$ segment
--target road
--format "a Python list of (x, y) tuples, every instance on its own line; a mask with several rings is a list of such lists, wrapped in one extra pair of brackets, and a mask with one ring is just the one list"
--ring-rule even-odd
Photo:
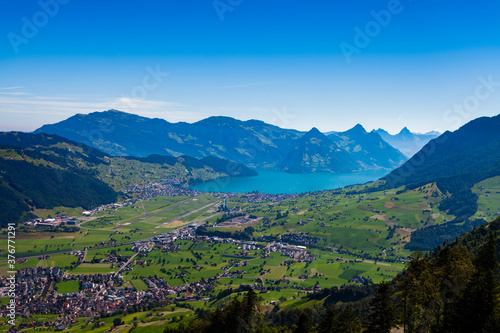
[(82, 262), (86, 262), (85, 261), (87, 255), (88, 249), (86, 246), (84, 249), (83, 259), (82, 257)]
[(126, 265), (121, 266), (121, 267), (115, 274), (115, 276), (118, 276), (122, 270), (126, 268), (131, 262), (139, 253), (138, 251), (137, 253), (136, 253), (130, 258), (129, 259), (125, 264)]

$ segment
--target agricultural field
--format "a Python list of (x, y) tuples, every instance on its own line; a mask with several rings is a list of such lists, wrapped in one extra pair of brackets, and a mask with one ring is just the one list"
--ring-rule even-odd
[(490, 178), (476, 184), (472, 189), (473, 193), (478, 194), (478, 211), (474, 217), (478, 218), (482, 218), (487, 221), (491, 221), (500, 215), (500, 177), (496, 177)]
[(204, 279), (220, 277), (216, 283), (216, 290), (223, 290), (230, 287), (237, 288), (241, 283), (251, 284), (256, 282), (258, 278), (262, 279), (263, 283), (272, 286), (280, 280), (285, 279), (290, 281), (281, 283), (282, 288), (293, 288), (312, 287), (318, 282), (324, 287), (338, 286), (353, 283), (356, 276), (362, 276), (377, 282), (393, 278), (405, 265), (401, 263), (390, 263), (361, 260), (353, 256), (342, 256), (342, 261), (337, 260), (340, 254), (318, 250), (311, 250), (318, 257), (311, 263), (289, 261), (289, 257), (278, 253), (272, 252), (270, 257), (263, 258), (261, 250), (253, 250), (243, 257), (244, 250), (233, 244), (211, 243), (200, 241), (175, 241), (181, 247), (176, 253), (166, 253), (156, 250), (137, 258), (133, 264), (133, 270), (124, 274), (124, 280), (132, 282), (136, 287), (136, 281), (143, 277), (150, 277), (155, 276), (164, 278), (167, 283), (172, 286), (195, 282)]
[[(438, 210), (436, 203), (442, 195), (434, 184), (430, 184), (411, 191), (407, 191), (396, 195), (397, 190), (375, 192), (360, 194), (349, 194), (356, 187), (349, 187), (339, 191), (326, 191), (305, 195), (273, 205), (265, 204), (242, 204), (236, 199), (228, 200), (228, 207), (237, 207), (240, 211), (263, 218), (258, 224), (236, 226), (232, 229), (222, 223), (216, 229), (222, 231), (234, 231), (249, 226), (256, 228), (255, 235), (281, 237), (281, 239), (297, 234), (317, 239), (316, 246), (339, 248), (358, 255), (368, 254), (372, 256), (387, 257), (400, 257), (409, 255), (408, 251), (404, 250), (403, 245), (408, 242), (412, 231), (429, 225), (440, 224), (454, 218)], [(215, 224), (215, 218), (208, 221)]]
[[(452, 218), (437, 209), (435, 203), (441, 195), (435, 186), (431, 184), (417, 189), (398, 194), (394, 191), (350, 194), (361, 187), (352, 186), (339, 191), (325, 191), (303, 195), (293, 199), (273, 204), (265, 202), (245, 202), (241, 195), (227, 199), (227, 206), (234, 211), (258, 217), (248, 224), (229, 225), (225, 222), (212, 229), (233, 232), (252, 226), (255, 230), (254, 237), (269, 236), (285, 241), (289, 235), (301, 235), (316, 241), (313, 248), (336, 250), (358, 257), (369, 254), (374, 259), (400, 258), (410, 254), (402, 246), (408, 241), (412, 231), (430, 224), (438, 224)], [(69, 267), (77, 258), (66, 255), (70, 251), (89, 249), (86, 261), (104, 259), (110, 252), (101, 248), (113, 249), (127, 258), (133, 255), (129, 245), (134, 241), (147, 239), (197, 221), (211, 226), (222, 214), (215, 211), (215, 205), (223, 201), (205, 194), (195, 197), (178, 196), (174, 197), (156, 197), (150, 200), (137, 202), (133, 205), (105, 210), (90, 220), (79, 223), (79, 231), (54, 233), (46, 232), (17, 232), (18, 245), (16, 250), (19, 258), (49, 254), (50, 258), (42, 260), (31, 258), (26, 262), (18, 264), (19, 268), (37, 266), (45, 267), (54, 266)], [(212, 275), (217, 271), (211, 266), (192, 274), (191, 280)], [(179, 265), (180, 259), (191, 260), (193, 256), (185, 252), (185, 259), (171, 254), (170, 261)], [(276, 269), (268, 274), (272, 278), (280, 276), (282, 268)], [(184, 283), (183, 279), (169, 276), (174, 284)], [(150, 268), (139, 268), (135, 273), (138, 277)], [(253, 273), (244, 277), (250, 279), (256, 278)], [(162, 254), (152, 260), (163, 260)], [(342, 278), (335, 283), (346, 283)], [(154, 268), (161, 276), (166, 274)], [(214, 264), (211, 258), (207, 263)], [(7, 256), (4, 251), (0, 256)], [(491, 186), (497, 184), (492, 181)]]
[[(354, 186), (334, 191), (324, 191), (306, 194), (280, 202), (245, 202), (245, 195), (227, 198), (227, 207), (231, 213), (242, 216), (216, 221), (227, 214), (216, 210), (222, 200), (206, 194), (197, 196), (157, 197), (127, 206), (106, 209), (83, 221), (76, 227), (58, 232), (45, 232), (34, 227), (21, 227), (17, 234), (19, 257), (30, 257), (24, 262), (16, 264), (16, 268), (60, 266), (67, 275), (113, 274), (119, 270), (119, 264), (104, 261), (111, 256), (118, 257), (122, 263), (135, 255), (128, 268), (119, 272), (123, 279), (117, 286), (133, 286), (138, 293), (152, 291), (143, 278), (162, 277), (169, 286), (176, 287), (215, 278), (211, 291), (202, 291), (202, 295), (210, 300), (183, 303), (175, 300), (170, 306), (100, 319), (100, 327), (80, 317), (66, 330), (72, 332), (102, 332), (110, 330), (114, 319), (121, 318), (124, 322), (114, 331), (127, 332), (136, 325), (134, 332), (162, 332), (168, 326), (173, 327), (194, 319), (194, 308), (216, 308), (239, 294), (238, 287), (258, 283), (261, 287), (259, 295), (265, 305), (280, 304), (280, 308), (308, 307), (320, 302), (301, 299), (316, 287), (327, 288), (360, 283), (377, 283), (391, 279), (404, 269), (406, 258), (411, 253), (403, 247), (409, 241), (412, 231), (430, 225), (443, 223), (454, 218), (438, 210), (437, 204), (443, 196), (433, 183), (410, 191), (380, 191), (356, 194), (361, 188), (366, 189), (369, 185)], [(262, 249), (243, 249), (239, 244), (177, 238), (169, 249), (156, 246), (149, 251), (137, 253), (132, 247), (134, 241), (143, 241), (146, 245), (155, 236), (186, 227), (193, 222), (201, 223), (208, 232), (224, 232), (229, 236), (241, 234), (248, 231), (260, 247), (276, 242), (300, 245), (315, 259), (309, 261), (294, 259), (277, 251), (266, 255)], [(491, 208), (486, 195), (496, 189), (496, 179), (483, 182), (476, 190), (480, 192), (480, 207)], [(54, 288), (60, 293), (72, 293), (80, 289), (79, 281), (55, 282)], [(86, 256), (82, 263), (68, 252), (86, 250)], [(7, 274), (7, 264), (3, 261), (0, 265), (0, 274)], [(49, 257), (37, 258), (48, 253)], [(171, 302), (178, 295), (171, 295)], [(25, 332), (37, 332), (33, 328)]]
[[(52, 255), (99, 246), (127, 243), (152, 237), (158, 234), (170, 231), (169, 224), (160, 226), (164, 223), (177, 219), (184, 215), (182, 226), (192, 222), (190, 218), (199, 220), (200, 215), (211, 209), (215, 203), (221, 201), (206, 195), (201, 195), (195, 198), (182, 196), (172, 197), (156, 197), (151, 200), (137, 203), (133, 207), (128, 206), (117, 209), (113, 209), (101, 212), (97, 217), (89, 221), (83, 221), (78, 227), (78, 232), (66, 232), (64, 227), (59, 228), (59, 232), (43, 232), (47, 228), (33, 227), (23, 227), (16, 231), (16, 252), (17, 258), (28, 257), (35, 257), (44, 254)], [(63, 259), (60, 263), (52, 264), (39, 264), (43, 266), (68, 266)], [(132, 223), (131, 221), (145, 217), (145, 214), (160, 214)], [(0, 258), (6, 259), (8, 252), (0, 252)], [(50, 212), (63, 211), (62, 207), (58, 207)], [(5, 230), (2, 235), (7, 235)], [(22, 263), (19, 268), (24, 267)], [(79, 209), (74, 211), (79, 213)], [(214, 214), (209, 212), (209, 216)]]

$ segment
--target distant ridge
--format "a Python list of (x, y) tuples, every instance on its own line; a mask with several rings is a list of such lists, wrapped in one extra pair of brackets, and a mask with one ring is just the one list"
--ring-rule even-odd
[(425, 134), (413, 133), (405, 126), (398, 134), (392, 135), (386, 131), (380, 128), (372, 131), (378, 133), (382, 138), (385, 141), (402, 152), (407, 158), (412, 157), (416, 153), (426, 144), (431, 140), (439, 136), (441, 134), (435, 131), (426, 133)]

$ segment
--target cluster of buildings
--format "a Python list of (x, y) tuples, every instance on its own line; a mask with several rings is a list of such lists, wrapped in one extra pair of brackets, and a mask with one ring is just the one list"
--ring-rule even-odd
[(262, 201), (275, 203), (290, 199), (297, 197), (297, 194), (272, 194), (256, 192), (252, 192), (252, 193), (245, 194), (240, 196), (240, 197), (245, 203), (262, 202)]
[(57, 216), (54, 218), (49, 218), (43, 219), (41, 218), (37, 218), (27, 221), (24, 222), (24, 225), (31, 226), (46, 226), (55, 227), (65, 225), (72, 226), (76, 226), (79, 221), (77, 218), (72, 218), (65, 216)]
[(265, 250), (265, 254), (268, 254), (270, 252), (278, 252), (282, 254), (282, 256), (287, 256), (297, 262), (312, 262), (315, 258), (310, 252), (305, 249), (308, 249), (304, 246), (291, 245), (287, 243), (281, 242), (273, 242), (269, 243)]
[(195, 196), (200, 194), (202, 192), (195, 190), (193, 190), (183, 186), (181, 180), (174, 177), (164, 179), (159, 183), (149, 183), (145, 185), (137, 185), (130, 186), (122, 190), (125, 193), (138, 194), (137, 198), (143, 200), (148, 200), (154, 197), (159, 196), (176, 196), (180, 195), (187, 196)]
[(83, 211), (82, 214), (84, 216), (91, 216), (103, 211), (109, 210), (116, 209), (130, 205), (134, 204), (139, 200), (135, 198), (133, 199), (129, 199), (125, 201), (122, 203), (115, 203), (104, 205), (88, 211)]
[(139, 242), (134, 242), (131, 248), (132, 251), (141, 252), (150, 252), (152, 251), (154, 247), (154, 243), (152, 242), (141, 242), (137, 241)]

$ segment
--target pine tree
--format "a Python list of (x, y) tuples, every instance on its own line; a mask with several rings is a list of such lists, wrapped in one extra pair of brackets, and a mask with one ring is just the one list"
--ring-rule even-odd
[(294, 330), (292, 331), (295, 333), (307, 333), (311, 332), (312, 328), (312, 324), (309, 316), (306, 312), (302, 312), (299, 316), (298, 321)]
[(339, 316), (338, 323), (338, 328), (334, 329), (331, 333), (360, 333), (362, 330), (362, 326), (360, 320), (356, 317), (352, 311), (350, 306), (347, 306), (343, 313)]
[(391, 329), (395, 324), (396, 317), (395, 312), (392, 296), (392, 289), (389, 284), (385, 282), (381, 282), (378, 286), (373, 299), (370, 304), (371, 306), (372, 312), (370, 316), (370, 325), (369, 332), (386, 333), (390, 333)]
[(336, 333), (339, 326), (338, 317), (338, 311), (331, 307), (327, 309), (325, 316), (318, 326), (317, 331), (317, 333)]

